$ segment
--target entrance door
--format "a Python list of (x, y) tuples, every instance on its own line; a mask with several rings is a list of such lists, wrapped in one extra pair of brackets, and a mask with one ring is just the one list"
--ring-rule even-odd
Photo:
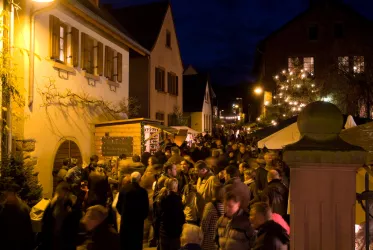
[[(73, 158), (77, 159), (78, 163), (78, 164), (82, 164), (82, 156), (79, 148), (77, 144), (71, 140), (67, 140), (62, 143), (58, 149), (54, 160), (54, 164), (53, 171), (54, 175), (57, 175), (58, 172), (62, 166), (63, 162), (63, 160), (69, 158)], [(54, 191), (57, 185), (57, 180), (56, 176), (54, 176), (53, 181), (53, 189)]]

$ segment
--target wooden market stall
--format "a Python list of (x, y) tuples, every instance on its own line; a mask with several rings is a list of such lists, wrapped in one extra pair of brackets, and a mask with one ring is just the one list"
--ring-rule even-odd
[(158, 150), (159, 144), (161, 142), (168, 136), (173, 136), (177, 134), (179, 130), (162, 125), (161, 122), (148, 119), (141, 118), (135, 119), (119, 120), (95, 124), (94, 141), (94, 151), (100, 158), (113, 157), (117, 157), (122, 154), (126, 154), (126, 156), (131, 156), (135, 154), (140, 155), (146, 151), (152, 154)]

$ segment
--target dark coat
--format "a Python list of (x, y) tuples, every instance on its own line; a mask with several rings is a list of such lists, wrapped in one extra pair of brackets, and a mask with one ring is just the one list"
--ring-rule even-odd
[(111, 227), (106, 223), (104, 222), (94, 229), (91, 235), (91, 239), (87, 245), (87, 250), (119, 250), (120, 248), (119, 234)]
[(143, 238), (144, 226), (144, 220), (147, 218), (149, 209), (149, 203), (147, 191), (143, 188), (137, 183), (132, 182), (123, 186), (120, 192), (117, 205), (116, 207), (121, 216), (120, 238), (121, 240), (121, 249), (141, 250), (143, 245), (142, 242)]
[(157, 202), (156, 206), (157, 210), (156, 215), (160, 228), (160, 235), (164, 237), (173, 238), (179, 238), (182, 231), (182, 227), (185, 222), (185, 216), (183, 210), (183, 206), (181, 197), (176, 193), (170, 191), (170, 194), (162, 198)]
[(280, 214), (284, 219), (287, 214), (288, 196), (289, 191), (287, 187), (280, 181), (282, 180), (272, 180), (272, 181), (268, 183), (268, 185), (264, 191), (262, 192), (269, 197), (269, 203), (272, 209), (272, 212), (279, 214)]
[(290, 239), (289, 241), (289, 236), (286, 232), (286, 231), (282, 226), (271, 220), (263, 224), (258, 230), (257, 237), (254, 246), (251, 250), (287, 250)]
[(8, 204), (0, 205), (0, 234), (1, 250), (30, 250), (34, 247), (32, 227), (31, 223), (28, 206), (21, 202), (14, 204)]
[[(61, 199), (49, 204), (44, 213), (42, 221), (42, 225), (41, 242), (42, 244), (41, 249), (46, 250), (75, 250), (77, 243), (77, 237), (79, 229), (79, 224), (82, 214), (80, 210), (75, 207), (70, 199)], [(60, 207), (59, 204), (64, 204)]]
[(107, 176), (103, 174), (99, 174), (95, 172), (91, 172), (88, 178), (88, 198), (87, 200), (88, 206), (99, 205), (106, 206), (107, 198), (108, 200), (108, 195), (110, 188)]
[(236, 157), (238, 163), (248, 162), (250, 158), (250, 153), (246, 151), (243, 155), (239, 150)]
[(220, 217), (217, 223), (217, 235), (216, 239), (220, 249), (225, 250), (246, 250), (251, 248), (255, 239), (255, 232), (251, 225), (248, 214), (241, 209), (231, 218), (226, 217), (225, 215)]
[(256, 181), (256, 186), (259, 192), (264, 190), (267, 186), (268, 184), (267, 177), (268, 171), (263, 167), (259, 167), (256, 171), (256, 178), (255, 183)]

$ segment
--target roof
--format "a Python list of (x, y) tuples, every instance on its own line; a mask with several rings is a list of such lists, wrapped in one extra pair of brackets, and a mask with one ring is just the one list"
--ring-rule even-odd
[(88, 0), (67, 0), (60, 2), (64, 7), (71, 11), (95, 26), (98, 29), (100, 29), (119, 41), (130, 47), (141, 54), (148, 54), (149, 52), (136, 41), (134, 39), (127, 30), (123, 27), (108, 13), (104, 11), (98, 7)]
[(183, 112), (202, 112), (203, 104), (205, 96), (206, 88), (206, 84), (209, 84), (210, 92), (210, 97), (212, 92), (211, 87), (209, 83), (209, 78), (207, 74), (197, 74), (193, 75), (183, 75)]
[(165, 16), (170, 5), (168, 0), (162, 0), (162, 1), (141, 5), (132, 6), (123, 8), (115, 9), (110, 10), (110, 12), (127, 31), (143, 46), (150, 51), (152, 50), (157, 40), (162, 27)]
[[(269, 126), (259, 130), (255, 131), (254, 133), (250, 134), (250, 136), (255, 137), (260, 140), (269, 136), (289, 126), (292, 124), (297, 122), (297, 120), (298, 116), (294, 116), (290, 118), (285, 120), (283, 120), (278, 122), (277, 126)], [(366, 118), (353, 117), (354, 121), (355, 121), (356, 125), (361, 125), (366, 123), (370, 121), (372, 121)], [(347, 121), (348, 115), (343, 115), (343, 126), (345, 125)]]

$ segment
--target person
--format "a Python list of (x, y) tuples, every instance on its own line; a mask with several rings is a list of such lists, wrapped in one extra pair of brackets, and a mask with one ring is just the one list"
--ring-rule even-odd
[(44, 213), (42, 221), (41, 244), (40, 249), (45, 250), (75, 250), (76, 246), (76, 242), (79, 226), (79, 222), (82, 216), (82, 212), (75, 205), (76, 197), (71, 194), (69, 183), (63, 182), (56, 187), (55, 195), (46, 209)]
[(254, 195), (255, 197), (257, 194), (256, 186), (255, 181), (256, 174), (255, 170), (250, 168), (251, 169), (245, 170), (244, 175), (244, 182), (248, 187), (250, 191), (250, 197), (249, 199), (250, 201), (254, 199)]
[(140, 156), (135, 154), (135, 155), (132, 156), (132, 163), (129, 164), (128, 168), (130, 173), (135, 172), (140, 172), (138, 173), (143, 174), (145, 170), (145, 167), (141, 161), (141, 160)]
[(281, 181), (279, 173), (275, 170), (270, 170), (268, 173), (268, 185), (263, 192), (263, 194), (269, 197), (269, 204), (272, 209), (272, 211), (276, 213), (281, 215), (286, 221), (287, 217), (287, 207), (289, 190), (288, 189)]
[(84, 242), (84, 248), (77, 248), (77, 250), (83, 249), (96, 250), (120, 250), (119, 238), (118, 234), (109, 224), (108, 226), (107, 220), (108, 212), (106, 208), (100, 205), (96, 205), (87, 209), (86, 213), (82, 220), (82, 222), (88, 232), (90, 232), (91, 237)]
[(267, 186), (268, 185), (267, 178), (268, 171), (265, 169), (266, 163), (266, 162), (263, 157), (263, 155), (260, 155), (257, 160), (257, 162), (259, 166), (256, 170), (256, 177), (255, 181), (257, 189), (259, 193), (263, 191)]
[(255, 233), (253, 229), (249, 220), (249, 216), (246, 210), (247, 208), (247, 196), (246, 198), (241, 195), (240, 187), (234, 187), (231, 185), (226, 187), (226, 192), (224, 196), (224, 202), (225, 214), (218, 219), (217, 226), (217, 230), (216, 241), (220, 249), (229, 250), (246, 250), (251, 248), (255, 239)]
[[(72, 166), (68, 171), (65, 177), (66, 182), (67, 182), (72, 185), (75, 190), (79, 189), (82, 180), (83, 170), (82, 166), (79, 164), (77, 164), (77, 160), (73, 158), (71, 160), (71, 166)], [(85, 178), (86, 182), (88, 179), (88, 175), (86, 179)]]
[(214, 185), (218, 183), (218, 179), (217, 179), (204, 161), (200, 160), (200, 161), (196, 162), (195, 166), (198, 170), (199, 179), (198, 177), (198, 179), (196, 189), (197, 187), (197, 205), (199, 216), (199, 218), (201, 218), (203, 214), (203, 210), (206, 203), (211, 202), (213, 198)]
[(181, 246), (180, 250), (206, 250), (200, 247), (203, 239), (203, 233), (201, 229), (198, 226), (189, 224), (184, 224), (181, 237)]
[(185, 193), (184, 192), (184, 188), (189, 184), (191, 180), (189, 174), (189, 170), (192, 166), (192, 164), (186, 160), (182, 160), (180, 164), (181, 166), (181, 170), (178, 176), (179, 187), (178, 189), (181, 194)]
[(131, 173), (131, 183), (124, 185), (121, 190), (118, 198), (117, 207), (116, 205), (117, 210), (121, 216), (120, 239), (121, 249), (141, 250), (143, 246), (142, 243), (143, 239), (144, 227), (144, 221), (148, 215), (149, 204), (148, 195), (144, 188), (140, 187), (139, 183), (142, 175), (138, 172)]
[(189, 183), (184, 189), (182, 197), (182, 201), (184, 206), (184, 213), (186, 218), (186, 222), (192, 224), (197, 225), (199, 224), (199, 220), (197, 207), (196, 200), (196, 193), (197, 193), (196, 189), (192, 183)]
[(225, 168), (224, 178), (225, 180), (225, 185), (227, 185), (235, 183), (240, 183), (241, 181), (240, 173), (237, 167), (231, 165)]
[(34, 248), (34, 244), (32, 226), (28, 206), (18, 197), (17, 193), (20, 188), (15, 184), (10, 184), (5, 187), (5, 200), (0, 206), (0, 235), (1, 249), (6, 250), (31, 250)]
[(180, 164), (183, 159), (183, 158), (180, 154), (180, 149), (177, 147), (175, 146), (171, 148), (171, 155), (168, 160), (167, 163), (178, 165), (176, 164)]
[(158, 195), (155, 203), (156, 205), (156, 223), (159, 224), (159, 250), (178, 250), (180, 247), (180, 236), (182, 231), (182, 227), (185, 222), (185, 216), (183, 210), (183, 206), (181, 198), (178, 193), (178, 183), (176, 178), (168, 178), (165, 182), (163, 187)]
[(249, 169), (249, 167), (248, 163), (244, 162), (243, 162), (239, 164), (239, 169), (241, 180), (244, 181), (244, 172)]
[(163, 173), (156, 183), (154, 192), (154, 196), (157, 196), (159, 191), (164, 187), (164, 185), (165, 181), (169, 178), (176, 178), (177, 176), (177, 168), (175, 164), (170, 163), (166, 163), (163, 167)]
[(224, 213), (224, 207), (223, 203), (224, 195), (224, 189), (222, 184), (218, 184), (214, 186), (214, 191), (213, 195), (214, 197), (212, 202), (207, 203), (204, 209), (203, 215), (201, 219), (201, 228), (203, 232), (204, 236), (202, 244), (202, 250), (217, 250), (218, 247), (215, 241), (217, 221)]
[(108, 178), (103, 171), (103, 168), (99, 167), (98, 167), (90, 173), (88, 179), (88, 192), (87, 205), (89, 206), (98, 205), (106, 206), (107, 200), (109, 196), (110, 190), (109, 181), (108, 183)]
[(67, 180), (65, 178), (66, 176), (70, 166), (70, 159), (68, 158), (66, 159), (64, 159), (62, 165), (61, 169), (58, 171), (57, 176), (57, 184), (61, 183), (62, 182)]
[(242, 144), (239, 149), (239, 151), (238, 151), (236, 156), (237, 162), (237, 164), (246, 163), (247, 163), (250, 157), (250, 154), (247, 150), (246, 152), (246, 148), (245, 145)]
[(280, 225), (272, 220), (272, 212), (269, 205), (264, 202), (259, 202), (252, 205), (250, 212), (250, 220), (253, 226), (257, 231), (257, 237), (254, 244), (252, 250), (287, 250), (289, 242), (289, 236), (284, 228)]
[(89, 165), (82, 170), (81, 179), (83, 181), (88, 181), (88, 178), (91, 172), (94, 171), (96, 167), (99, 160), (99, 157), (97, 155), (93, 155), (90, 157), (90, 161)]

